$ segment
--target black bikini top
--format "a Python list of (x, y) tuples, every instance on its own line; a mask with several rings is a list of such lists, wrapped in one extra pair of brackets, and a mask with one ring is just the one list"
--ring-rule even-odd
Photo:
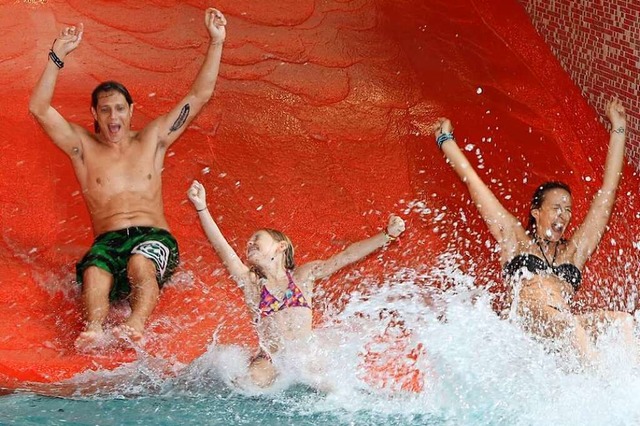
[(517, 255), (504, 265), (503, 272), (506, 277), (511, 277), (523, 269), (527, 270), (533, 274), (539, 275), (544, 273), (549, 274), (553, 274), (564, 281), (572, 285), (575, 292), (579, 289), (582, 279), (581, 271), (574, 265), (570, 263), (566, 263), (555, 266), (550, 265), (548, 262), (533, 254), (526, 253)]

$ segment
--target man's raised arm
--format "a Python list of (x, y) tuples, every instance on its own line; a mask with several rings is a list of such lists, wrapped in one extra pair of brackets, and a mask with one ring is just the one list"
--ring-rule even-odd
[(212, 96), (217, 78), (221, 59), (223, 45), (226, 35), (226, 20), (222, 13), (216, 9), (210, 8), (205, 11), (205, 24), (210, 36), (210, 43), (203, 63), (189, 93), (167, 114), (160, 117), (152, 122), (143, 131), (157, 132), (158, 142), (166, 147), (172, 144), (184, 131), (188, 125)]
[(81, 43), (84, 25), (80, 24), (76, 27), (72, 26), (63, 28), (59, 37), (55, 40), (49, 53), (49, 58), (46, 66), (32, 93), (29, 104), (29, 110), (37, 120), (55, 144), (72, 157), (79, 155), (81, 150), (81, 143), (80, 138), (76, 131), (75, 126), (66, 121), (51, 104), (58, 73), (63, 67), (65, 57)]

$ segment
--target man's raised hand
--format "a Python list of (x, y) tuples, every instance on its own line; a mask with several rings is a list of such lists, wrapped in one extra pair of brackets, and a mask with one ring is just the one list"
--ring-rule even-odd
[(54, 42), (52, 48), (53, 52), (62, 60), (72, 51), (76, 49), (82, 40), (83, 32), (83, 24), (80, 23), (76, 26), (68, 26), (62, 29), (59, 36)]
[(209, 32), (211, 39), (211, 44), (222, 44), (226, 37), (226, 31), (225, 27), (227, 22), (223, 14), (218, 10), (214, 8), (208, 8), (205, 13), (205, 25)]

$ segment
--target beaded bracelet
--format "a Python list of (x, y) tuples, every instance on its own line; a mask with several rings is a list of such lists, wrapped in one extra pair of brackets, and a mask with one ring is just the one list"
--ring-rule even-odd
[(453, 140), (454, 136), (452, 132), (448, 132), (450, 133), (443, 133), (439, 135), (436, 139), (436, 143), (437, 143), (439, 149), (443, 149), (442, 148), (443, 143), (449, 140)]

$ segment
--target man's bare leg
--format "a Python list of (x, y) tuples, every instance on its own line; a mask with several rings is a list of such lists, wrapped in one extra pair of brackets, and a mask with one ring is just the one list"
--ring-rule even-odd
[(113, 330), (119, 338), (128, 338), (136, 342), (142, 340), (145, 324), (157, 304), (160, 292), (158, 283), (156, 277), (156, 268), (154, 262), (139, 254), (134, 254), (129, 260), (127, 270), (131, 285), (131, 293), (130, 302), (132, 312), (128, 319), (121, 325)]
[(102, 326), (109, 312), (109, 293), (112, 287), (114, 279), (110, 273), (102, 269), (95, 266), (90, 266), (85, 271), (83, 275), (82, 294), (82, 299), (86, 320), (86, 325), (84, 331), (80, 333), (75, 342), (75, 347), (80, 351), (86, 351), (100, 347), (105, 340), (105, 334)]

